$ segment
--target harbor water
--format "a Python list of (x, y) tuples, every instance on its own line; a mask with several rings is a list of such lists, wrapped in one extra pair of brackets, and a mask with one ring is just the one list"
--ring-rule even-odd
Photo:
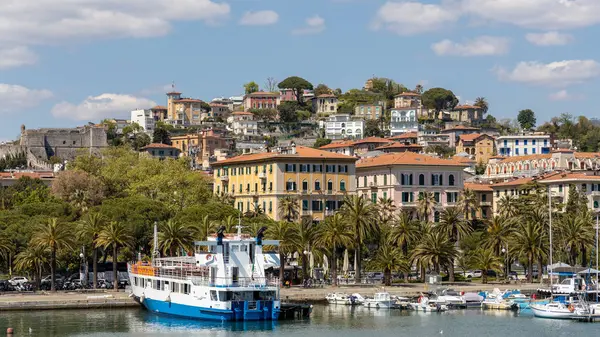
[(589, 336), (596, 335), (600, 328), (600, 324), (533, 318), (530, 314), (501, 311), (482, 311), (478, 309), (449, 311), (442, 313), (421, 313), (392, 310), (371, 310), (361, 307), (334, 306), (316, 305), (310, 319), (298, 321), (266, 322), (205, 322), (158, 316), (141, 309), (44, 311), (3, 312), (0, 316), (0, 327), (3, 334), (8, 326), (14, 329), (14, 337), (33, 337), (38, 336), (59, 337), (74, 336), (99, 337), (118, 336), (122, 337), (145, 336), (215, 336), (222, 337), (271, 336), (304, 337), (310, 336), (327, 337), (339, 336), (348, 337), (375, 336), (379, 337), (418, 336), (428, 336), (461, 337), (466, 336), (489, 337), (504, 337), (508, 335), (557, 337), (562, 336)]

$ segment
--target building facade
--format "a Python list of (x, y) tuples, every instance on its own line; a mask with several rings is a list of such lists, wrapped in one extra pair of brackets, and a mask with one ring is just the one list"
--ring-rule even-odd
[(542, 154), (550, 154), (552, 146), (550, 135), (540, 134), (532, 134), (530, 135), (519, 135), (501, 136), (496, 139), (496, 146), (498, 150), (498, 154), (501, 156), (508, 156), (506, 157), (531, 155)]
[(151, 107), (152, 112), (155, 122), (160, 121), (164, 121), (168, 119), (168, 109), (167, 107), (158, 105), (152, 108)]
[(346, 194), (355, 192), (355, 183), (354, 179), (356, 158), (301, 146), (290, 146), (271, 152), (243, 155), (213, 164), (215, 184), (214, 193), (218, 195), (227, 194), (234, 198), (234, 206), (242, 212), (255, 212), (259, 210), (276, 221), (282, 220), (286, 216), (279, 211), (282, 199), (288, 196), (292, 196), (298, 200), (300, 208), (300, 216), (312, 217), (314, 221), (322, 221), (327, 216), (332, 214), (341, 207), (343, 199)]
[(322, 126), (325, 130), (325, 138), (336, 140), (349, 138), (356, 139), (362, 139), (364, 132), (364, 120), (360, 119), (351, 119), (351, 116), (347, 114), (335, 114), (329, 116)]
[(419, 124), (418, 119), (418, 114), (417, 109), (413, 108), (395, 108), (391, 110), (391, 116), (389, 129), (392, 136), (400, 135), (406, 133), (417, 132)]
[(417, 119), (421, 117), (426, 117), (427, 113), (426, 109), (424, 109), (422, 104), (421, 95), (411, 92), (404, 92), (399, 94), (394, 97), (394, 105), (393, 109), (410, 109), (415, 110), (416, 115)]
[(319, 149), (322, 150), (334, 153), (337, 153), (346, 155), (350, 156), (354, 156), (354, 141), (348, 140), (344, 140), (346, 141), (336, 141), (326, 145), (320, 147)]
[(140, 109), (131, 111), (131, 123), (137, 123), (144, 131), (146, 133), (150, 134), (154, 132), (155, 125), (155, 121), (153, 111), (150, 109)]
[(464, 134), (459, 136), (459, 140), (456, 149), (456, 153), (466, 153), (473, 157), (478, 164), (487, 164), (490, 158), (495, 155), (495, 139), (487, 134)]
[(472, 183), (464, 183), (464, 189), (473, 191), (476, 197), (476, 201), (475, 205), (472, 205), (471, 211), (468, 215), (468, 219), (490, 219), (493, 215), (493, 199), (494, 197), (493, 190), (490, 184)]
[(483, 121), (483, 112), (482, 108), (478, 106), (468, 105), (457, 105), (450, 113), (450, 118), (454, 121), (463, 122), (471, 124), (471, 123), (476, 124)]
[(598, 171), (585, 171), (583, 172), (561, 172), (539, 180), (539, 182), (549, 188), (553, 200), (561, 204), (566, 204), (568, 201), (569, 191), (571, 188), (575, 188), (582, 195), (586, 197), (588, 201), (587, 203), (588, 209), (595, 213), (600, 212), (600, 176)]
[(232, 150), (233, 144), (233, 138), (225, 137), (217, 133), (213, 130), (204, 130), (198, 133), (171, 137), (172, 146), (178, 149), (183, 156), (190, 157), (192, 160), (192, 167), (205, 170), (210, 168), (211, 163), (215, 162), (216, 154), (218, 150), (228, 151)]
[(337, 113), (338, 105), (338, 99), (335, 95), (329, 94), (323, 94), (312, 98), (313, 113), (318, 114), (328, 115)]
[(377, 120), (384, 116), (385, 106), (383, 102), (381, 102), (374, 104), (357, 104), (355, 107), (354, 115), (361, 118), (365, 120)]
[(142, 148), (141, 150), (151, 156), (158, 159), (163, 160), (168, 158), (173, 159), (177, 159), (180, 154), (180, 150), (175, 147), (169, 145), (158, 143), (152, 143)]
[(243, 102), (244, 110), (247, 111), (251, 109), (277, 109), (280, 103), (280, 94), (271, 92), (256, 92), (249, 94), (245, 95)]
[(167, 112), (168, 118), (167, 122), (174, 125), (186, 126), (193, 125), (197, 125), (201, 124), (203, 113), (207, 113), (207, 109), (203, 109), (204, 102), (198, 99), (188, 98), (181, 97), (181, 92), (171, 92), (167, 94)]
[(449, 135), (449, 146), (455, 148), (461, 135), (477, 133), (484, 133), (480, 129), (462, 125), (457, 125), (440, 131), (440, 133), (447, 134)]
[(218, 118), (225, 119), (228, 117), (230, 110), (229, 105), (221, 104), (213, 102), (212, 101), (209, 105), (211, 109), (204, 115), (203, 116), (203, 120), (210, 119), (216, 119)]
[(377, 137), (369, 137), (358, 140), (353, 143), (354, 151), (354, 155), (363, 155), (368, 152), (373, 151), (377, 148), (384, 145), (391, 143), (392, 142), (388, 139)]
[(356, 168), (356, 179), (357, 193), (366, 197), (376, 204), (380, 198), (389, 199), (400, 209), (410, 211), (416, 218), (419, 195), (426, 192), (432, 192), (436, 201), (435, 210), (429, 220), (439, 221), (441, 211), (446, 207), (456, 206), (463, 187), (465, 165), (454, 160), (442, 159), (410, 152), (384, 154), (377, 157), (363, 159), (358, 162)]

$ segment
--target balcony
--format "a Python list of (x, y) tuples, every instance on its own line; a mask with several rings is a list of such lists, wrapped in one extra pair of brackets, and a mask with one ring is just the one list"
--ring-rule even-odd
[(490, 201), (481, 201), (479, 204), (484, 207), (487, 206), (492, 206), (492, 202)]
[(220, 176), (220, 180), (223, 181), (229, 181), (229, 176), (227, 175), (222, 175), (224, 176)]
[(417, 202), (415, 201), (411, 201), (407, 202), (402, 202), (401, 205), (403, 207), (415, 207), (417, 206)]
[(594, 196), (600, 196), (600, 191), (593, 191), (589, 192), (589, 195)]
[(266, 173), (267, 172), (262, 172), (258, 173), (258, 175), (259, 179), (265, 179), (267, 178)]

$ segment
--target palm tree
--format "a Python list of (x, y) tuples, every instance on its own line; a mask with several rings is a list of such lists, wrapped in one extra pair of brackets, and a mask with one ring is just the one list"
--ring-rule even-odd
[(422, 94), (424, 89), (422, 85), (421, 84), (417, 84), (415, 87), (414, 92), (418, 94)]
[(73, 236), (71, 230), (65, 223), (61, 222), (56, 218), (48, 219), (48, 222), (44, 224), (40, 224), (32, 238), (30, 244), (37, 245), (50, 250), (51, 254), (51, 291), (56, 291), (55, 286), (56, 258), (56, 254), (58, 250), (67, 249), (71, 249), (73, 241)]
[(281, 217), (286, 219), (286, 221), (290, 222), (294, 222), (299, 216), (299, 210), (300, 208), (298, 199), (295, 197), (290, 195), (284, 197), (279, 200), (278, 210)]
[(294, 230), (289, 222), (280, 221), (278, 222), (273, 222), (267, 229), (266, 236), (270, 239), (279, 241), (279, 252), (280, 264), (279, 277), (281, 283), (284, 279), (285, 261), (285, 256), (291, 252), (297, 244), (297, 234)]
[(391, 240), (387, 239), (383, 239), (371, 262), (372, 267), (378, 270), (382, 270), (384, 274), (384, 285), (391, 287), (392, 271), (397, 270), (407, 274), (410, 270), (410, 264), (400, 248), (395, 246)]
[[(527, 261), (527, 265), (528, 273), (527, 278), (530, 283), (533, 281), (533, 262), (545, 256), (544, 241), (545, 243), (543, 224), (537, 223), (530, 221), (526, 221), (519, 226), (519, 228), (515, 231), (511, 245), (519, 256)], [(541, 277), (541, 268), (540, 270), (540, 279)]]
[(93, 288), (96, 289), (97, 285), (98, 261), (98, 248), (99, 248), (95, 242), (100, 232), (104, 227), (106, 223), (105, 218), (99, 213), (88, 213), (86, 217), (79, 223), (78, 234), (81, 239), (86, 240), (91, 240), (91, 242), (93, 253)]
[(352, 246), (353, 234), (349, 225), (344, 220), (340, 213), (337, 213), (332, 216), (327, 217), (323, 223), (317, 228), (315, 238), (315, 245), (331, 251), (332, 262), (331, 269), (331, 275), (335, 286), (338, 285), (337, 274), (337, 248), (346, 247)]
[(365, 237), (374, 232), (377, 226), (373, 219), (375, 212), (373, 205), (365, 196), (351, 195), (347, 195), (344, 200), (343, 206), (341, 210), (342, 215), (346, 218), (354, 233), (355, 253), (355, 262), (357, 269), (355, 272), (355, 277), (356, 283), (361, 283), (362, 257), (361, 252)]
[(303, 279), (305, 280), (309, 278), (308, 267), (308, 254), (310, 254), (312, 246), (314, 242), (315, 234), (315, 228), (312, 221), (312, 218), (302, 218), (298, 223), (294, 223), (293, 228), (295, 232), (297, 237), (296, 244), (296, 250), (302, 258), (302, 267)]
[(433, 192), (420, 192), (417, 202), (417, 208), (420, 218), (425, 221), (430, 221), (430, 215), (432, 214), (437, 203)]
[(469, 189), (465, 189), (462, 193), (459, 199), (459, 204), (463, 211), (464, 215), (464, 219), (469, 219), (471, 211), (475, 206), (477, 203), (477, 196), (474, 191)]
[(588, 214), (576, 216), (570, 216), (566, 215), (561, 217), (558, 226), (558, 236), (562, 244), (570, 254), (570, 265), (576, 265), (580, 252), (583, 257), (582, 265), (586, 264), (585, 258), (586, 250), (586, 246), (591, 246), (594, 241), (594, 235), (592, 226), (587, 218)]
[[(398, 216), (395, 222), (393, 223), (391, 231), (389, 235), (392, 241), (396, 246), (400, 247), (404, 256), (408, 256), (408, 248), (411, 243), (416, 241), (419, 233), (419, 226), (417, 221), (413, 220), (409, 212), (402, 211)], [(404, 273), (405, 282), (408, 282), (408, 273)]]
[[(445, 235), (447, 235), (452, 243), (457, 246), (461, 238), (465, 237), (471, 233), (472, 229), (468, 222), (463, 220), (460, 208), (454, 207), (449, 207), (442, 212), (439, 225), (436, 229)], [(449, 281), (454, 283), (454, 260), (452, 260), (449, 266)]]
[(397, 208), (392, 199), (388, 198), (379, 198), (378, 202), (376, 205), (378, 213), (378, 217), (381, 224), (390, 224), (393, 218)]
[(500, 271), (502, 262), (501, 258), (495, 255), (491, 249), (479, 249), (473, 254), (472, 259), (472, 265), (476, 268), (482, 270), (482, 283), (485, 284), (487, 283), (487, 272), (490, 270), (496, 271)]
[(508, 218), (514, 218), (518, 213), (519, 200), (515, 196), (505, 195), (499, 199), (498, 204), (499, 214), (500, 214)]
[(40, 285), (44, 266), (48, 264), (48, 249), (43, 246), (39, 245), (30, 245), (24, 250), (15, 256), (15, 268), (20, 271), (24, 272), (29, 271), (33, 271), (35, 276), (36, 286), (37, 289), (40, 289)]
[(475, 100), (475, 101), (474, 105), (480, 107), (482, 110), (483, 114), (487, 113), (488, 109), (489, 109), (489, 105), (485, 97), (477, 97)]
[(506, 217), (501, 215), (497, 215), (492, 218), (488, 223), (486, 230), (483, 237), (483, 243), (482, 241), (484, 247), (490, 249), (499, 257), (501, 250), (507, 243), (512, 233), (513, 229), (511, 226), (512, 222)]
[(166, 255), (168, 251), (170, 256), (174, 256), (175, 252), (186, 251), (192, 251), (194, 246), (194, 230), (188, 225), (183, 224), (172, 219), (160, 224), (158, 236), (159, 246), (162, 250), (163, 255)]
[(118, 251), (120, 247), (127, 247), (134, 239), (129, 230), (124, 223), (114, 221), (106, 225), (99, 234), (96, 240), (96, 244), (105, 248), (112, 247), (113, 251), (113, 268), (114, 286), (114, 290), (118, 292), (118, 278), (117, 267)]
[(238, 218), (232, 215), (228, 215), (225, 219), (221, 220), (221, 226), (223, 226), (227, 229), (224, 230), (228, 233), (232, 233), (237, 232), (236, 227), (238, 224)]
[(447, 235), (439, 231), (431, 231), (423, 237), (420, 243), (415, 248), (412, 253), (412, 259), (417, 262), (423, 267), (432, 266), (435, 272), (439, 273), (442, 267), (449, 266), (452, 262), (459, 255), (454, 243), (450, 241)]
[(201, 241), (205, 241), (209, 238), (207, 237), (216, 230), (216, 226), (214, 222), (210, 220), (208, 215), (205, 215), (200, 223), (194, 226), (193, 227), (195, 237), (197, 238)]

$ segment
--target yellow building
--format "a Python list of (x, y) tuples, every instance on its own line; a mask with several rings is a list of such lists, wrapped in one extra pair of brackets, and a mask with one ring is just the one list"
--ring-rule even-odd
[(171, 124), (187, 126), (201, 124), (201, 118), (203, 113), (209, 112), (201, 106), (206, 103), (200, 100), (189, 98), (182, 98), (180, 92), (169, 92), (167, 95), (167, 114), (168, 120)]
[(487, 134), (464, 134), (459, 136), (459, 139), (456, 148), (456, 152), (459, 153), (464, 152), (470, 155), (474, 156), (475, 161), (479, 164), (482, 163), (487, 164), (490, 158), (494, 155), (495, 151), (495, 139)]
[(355, 181), (355, 163), (358, 158), (300, 146), (281, 147), (272, 152), (243, 155), (214, 163), (214, 193), (218, 195), (228, 194), (234, 198), (234, 207), (243, 212), (260, 210), (274, 220), (284, 219), (278, 210), (281, 199), (287, 196), (295, 196), (298, 200), (300, 216), (312, 216), (313, 220), (322, 221), (325, 216), (333, 214), (341, 205), (345, 194), (356, 192)]

